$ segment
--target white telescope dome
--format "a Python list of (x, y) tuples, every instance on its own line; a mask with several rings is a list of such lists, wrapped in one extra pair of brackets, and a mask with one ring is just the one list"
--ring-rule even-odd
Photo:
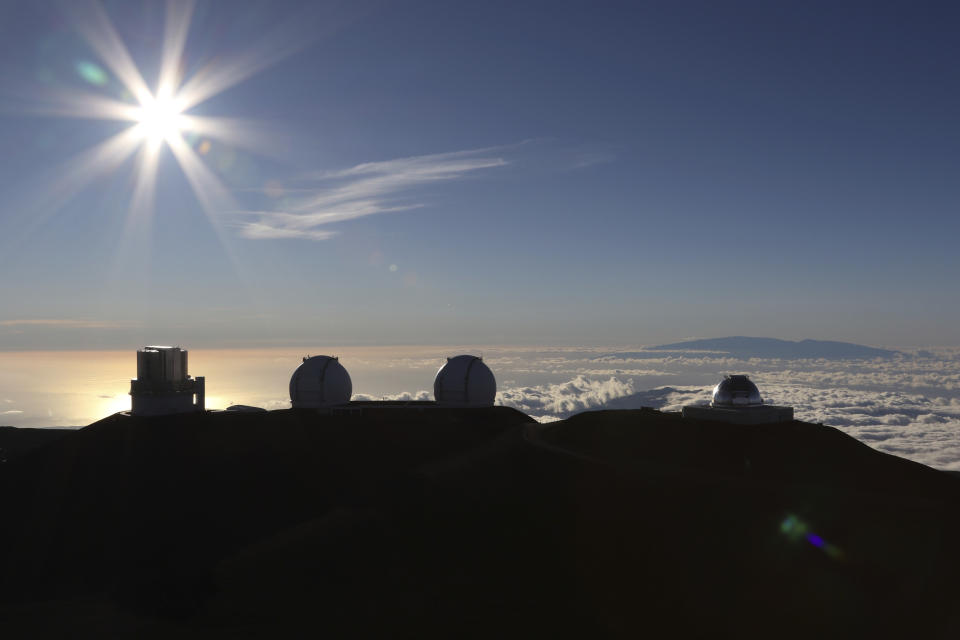
[(447, 363), (440, 368), (434, 381), (434, 392), (436, 401), (441, 404), (469, 407), (482, 407), (493, 406), (496, 393), (496, 383), (493, 373), (480, 357), (469, 355), (459, 355), (447, 359)]
[(290, 381), (289, 391), (293, 408), (320, 408), (349, 402), (352, 394), (352, 383), (348, 372), (335, 357), (322, 356), (305, 357), (302, 363), (294, 372)]
[(759, 406), (763, 405), (763, 400), (757, 387), (746, 375), (726, 375), (722, 381), (714, 387), (711, 406), (734, 408)]

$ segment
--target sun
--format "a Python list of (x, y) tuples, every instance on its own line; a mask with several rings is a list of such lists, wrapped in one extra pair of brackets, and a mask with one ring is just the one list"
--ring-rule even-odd
[(65, 13), (103, 66), (92, 59), (83, 59), (74, 66), (81, 80), (93, 88), (65, 89), (53, 95), (49, 115), (124, 122), (129, 125), (69, 160), (63, 181), (74, 194), (95, 178), (115, 170), (136, 155), (128, 216), (147, 219), (153, 214), (158, 172), (163, 152), (169, 150), (186, 177), (201, 206), (214, 225), (217, 213), (236, 210), (238, 206), (217, 175), (201, 159), (213, 140), (227, 147), (244, 144), (238, 119), (192, 114), (191, 110), (212, 97), (244, 80), (257, 70), (241, 55), (204, 65), (187, 78), (183, 73), (187, 67), (184, 52), (195, 4), (192, 0), (167, 0), (156, 86), (150, 87), (100, 2), (66, 4)]
[(140, 107), (135, 110), (138, 133), (147, 144), (154, 148), (158, 147), (165, 141), (169, 144), (173, 143), (185, 127), (185, 120), (182, 115), (183, 109), (181, 103), (167, 92), (158, 92), (158, 96), (146, 95), (140, 100)]
[(203, 157), (213, 149), (229, 151), (242, 148), (260, 154), (272, 148), (273, 139), (260, 133), (256, 121), (194, 113), (198, 106), (272, 65), (314, 39), (313, 31), (300, 32), (306, 23), (284, 23), (246, 50), (239, 50), (202, 64), (187, 64), (185, 52), (196, 0), (166, 0), (156, 85), (149, 85), (100, 1), (63, 2), (64, 16), (90, 48), (73, 67), (84, 86), (56, 87), (33, 98), (38, 102), (32, 111), (39, 115), (122, 122), (124, 127), (65, 161), (51, 198), (51, 207), (61, 206), (96, 179), (119, 169), (131, 160), (132, 184), (127, 215), (129, 228), (152, 217), (156, 198), (158, 172), (168, 150), (218, 235), (222, 232), (219, 220), (224, 213), (242, 210), (231, 191), (221, 182), (217, 165), (208, 166)]

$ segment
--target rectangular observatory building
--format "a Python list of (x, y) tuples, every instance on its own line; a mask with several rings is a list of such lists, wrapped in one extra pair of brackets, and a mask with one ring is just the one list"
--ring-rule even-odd
[(132, 414), (143, 416), (175, 414), (205, 410), (205, 377), (191, 378), (188, 374), (188, 351), (178, 347), (164, 346), (147, 346), (137, 351), (137, 378), (131, 381)]

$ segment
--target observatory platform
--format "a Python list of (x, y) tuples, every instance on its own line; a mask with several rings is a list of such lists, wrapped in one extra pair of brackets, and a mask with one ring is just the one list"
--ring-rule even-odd
[(756, 385), (745, 375), (728, 375), (713, 389), (713, 398), (710, 405), (687, 405), (682, 408), (682, 417), (691, 419), (741, 424), (764, 424), (788, 422), (794, 420), (792, 407), (765, 404)]
[(682, 417), (691, 419), (731, 423), (738, 424), (764, 424), (788, 422), (793, 421), (793, 407), (766, 405), (743, 409), (736, 409), (699, 405), (689, 405), (682, 408)]

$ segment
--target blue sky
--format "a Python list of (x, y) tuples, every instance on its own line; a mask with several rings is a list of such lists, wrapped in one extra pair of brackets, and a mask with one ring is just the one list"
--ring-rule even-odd
[[(586, 2), (383, 2), (338, 4), (236, 1), (196, 3), (191, 19), (180, 67), (186, 84), (197, 74), (225, 78), (223, 90), (185, 111), (190, 116), (225, 117), (226, 139), (183, 132), (183, 139), (212, 180), (195, 192), (168, 144), (158, 149), (153, 215), (139, 215), (130, 204), (137, 177), (136, 154), (90, 177), (94, 161), (63, 165), (132, 123), (56, 115), (91, 95), (137, 104), (84, 31), (98, 4), (0, 3), (0, 348), (129, 348), (152, 342), (175, 342), (192, 348), (321, 344), (636, 344), (735, 334), (844, 340), (898, 346), (959, 345), (960, 299), (956, 292), (960, 149), (957, 12), (952, 3)], [(100, 5), (151, 90), (155, 92), (164, 40), (164, 2), (107, 2)]]

